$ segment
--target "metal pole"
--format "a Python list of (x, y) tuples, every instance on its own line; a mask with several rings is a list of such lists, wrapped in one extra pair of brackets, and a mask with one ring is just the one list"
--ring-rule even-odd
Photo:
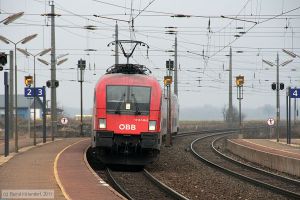
[[(296, 98), (294, 98), (294, 113), (293, 111), (294, 115), (294, 125), (296, 125)], [(296, 87), (295, 88), (296, 90)]]
[(174, 93), (177, 97), (178, 95), (178, 73), (177, 58), (177, 34), (175, 34), (175, 47), (174, 62)]
[[(289, 106), (289, 109), (288, 114), (289, 112), (288, 119), (288, 125), (289, 129), (288, 134), (289, 135), (288, 140), (288, 144), (291, 144), (291, 98), (289, 94), (289, 99), (288, 97), (289, 103), (288, 102)], [(289, 93), (290, 93), (290, 88), (291, 90), (290, 86), (288, 89)]]
[(232, 114), (233, 116), (233, 112), (232, 95), (232, 48), (230, 47), (229, 68), (229, 103), (228, 114), (229, 122), (229, 126), (232, 127), (233, 118)]
[[(33, 137), (34, 135), (33, 143), (35, 147), (36, 145), (36, 90), (35, 92), (36, 84), (36, 80), (35, 67), (36, 63), (35, 60), (36, 56), (33, 56), (34, 60), (34, 71), (33, 80), (34, 78), (33, 83), (34, 88), (33, 103), (34, 112), (33, 127)], [(30, 118), (29, 119), (30, 121)]]
[(43, 101), (43, 143), (46, 143), (46, 89), (44, 85), (43, 88), (44, 92)]
[(14, 95), (13, 93), (14, 85), (13, 81), (14, 79), (13, 75), (14, 57), (12, 49), (9, 53), (10, 57), (10, 61), (9, 78), (9, 100), (10, 98), (9, 107), (9, 118), (10, 138), (13, 138), (14, 128), (14, 118), (13, 109)]
[(288, 112), (289, 112), (288, 108), (288, 104), (289, 92), (289, 88), (287, 88), (286, 93), (286, 130), (287, 144), (289, 143), (289, 139), (288, 139), (289, 137), (288, 132), (289, 134), (289, 129), (288, 116), (289, 116)]
[(171, 101), (172, 103), (171, 99), (172, 101), (171, 90), (171, 84), (169, 87), (169, 100), (168, 98), (169, 104), (169, 111), (168, 109), (169, 115), (169, 123), (168, 121), (169, 131), (170, 144), (172, 147), (172, 118), (171, 114), (172, 106)]
[(18, 108), (17, 101), (17, 67), (16, 56), (17, 58), (16, 53), (16, 45), (18, 44), (14, 44), (15, 48), (14, 50), (15, 52), (15, 100), (14, 98), (15, 102), (15, 151), (17, 154), (18, 150), (18, 119), (17, 112)]
[(277, 138), (277, 142), (279, 142), (279, 136), (280, 132), (279, 128), (280, 120), (280, 107), (279, 90), (280, 90), (279, 85), (279, 55), (277, 51), (277, 56), (276, 63), (277, 61), (276, 68), (277, 73), (276, 84), (276, 130)]
[(171, 136), (171, 85), (169, 85), (171, 84), (167, 85), (167, 94), (168, 98), (167, 105), (167, 131), (166, 146), (169, 147), (172, 145)]
[(9, 124), (10, 126), (9, 119), (9, 91), (8, 76), (8, 72), (4, 72), (4, 78), (5, 94), (5, 145), (4, 154), (6, 158), (9, 154)]
[(31, 97), (27, 98), (28, 102), (28, 111), (29, 109), (28, 116), (28, 133), (30, 137), (31, 135), (31, 107), (30, 109), (31, 105), (31, 98), (29, 98)]
[(118, 44), (118, 25), (116, 20), (115, 31), (115, 64), (119, 64), (119, 59)]
[(55, 17), (54, 8), (54, 4), (53, 0), (50, 6), (51, 6), (51, 138), (53, 142), (54, 140), (54, 136), (58, 135), (57, 134), (57, 113), (56, 94), (56, 85), (55, 87), (54, 82), (56, 79), (56, 72), (55, 45)]
[(82, 100), (83, 95), (82, 86), (83, 78), (82, 74), (83, 68), (81, 65), (80, 70), (80, 98), (81, 96), (80, 101), (81, 101), (80, 105), (81, 103), (81, 108), (79, 109), (81, 109), (80, 124), (80, 136), (83, 136), (83, 98)]
[(241, 95), (241, 88), (243, 87), (238, 87), (239, 93), (239, 131), (241, 135), (242, 122), (241, 109), (241, 104), (242, 96), (241, 98), (242, 93)]

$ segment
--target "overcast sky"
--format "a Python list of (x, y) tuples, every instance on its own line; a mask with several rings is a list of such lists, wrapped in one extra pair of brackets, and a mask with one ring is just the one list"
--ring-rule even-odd
[[(59, 105), (65, 107), (80, 107), (79, 84), (77, 80), (77, 61), (81, 58), (87, 60), (87, 68), (85, 72), (84, 95), (84, 108), (91, 108), (93, 103), (93, 90), (97, 81), (114, 62), (114, 47), (107, 47), (108, 43), (114, 40), (114, 28), (117, 18), (119, 26), (119, 39), (133, 39), (145, 42), (150, 46), (149, 55), (144, 47), (138, 47), (131, 62), (145, 65), (152, 70), (153, 74), (161, 83), (165, 72), (165, 61), (173, 58), (171, 53), (166, 51), (174, 49), (174, 35), (164, 34), (168, 27), (176, 27), (178, 39), (179, 89), (179, 98), (181, 107), (189, 107), (202, 106), (206, 104), (222, 107), (228, 103), (228, 85), (229, 45), (233, 48), (233, 76), (244, 75), (245, 81), (243, 107), (252, 108), (267, 104), (275, 105), (275, 91), (271, 91), (271, 83), (276, 80), (276, 68), (263, 64), (262, 59), (274, 62), (278, 51), (281, 63), (292, 58), (281, 51), (283, 47), (300, 55), (300, 0), (221, 0), (116, 0), (112, 1), (104, 0), (65, 0), (63, 1), (54, 1), (56, 13), (62, 15), (56, 18), (56, 50), (57, 56), (68, 53), (68, 61), (57, 67), (57, 79), (61, 82), (57, 92), (57, 100)], [(38, 37), (24, 45), (20, 44), (18, 48), (25, 48), (30, 52), (35, 54), (45, 48), (50, 48), (50, 19), (40, 15), (50, 12), (49, 2), (44, 0), (0, 0), (0, 21), (4, 19), (11, 14), (24, 11), (25, 15), (11, 24), (7, 25), (0, 24), (0, 35), (4, 36), (13, 41), (17, 41), (33, 33), (38, 33)], [(293, 62), (284, 67), (280, 67), (280, 81), (291, 87), (300, 86), (300, 58), (295, 58)], [(33, 59), (18, 52), (18, 93), (24, 93), (24, 75), (33, 74)], [(37, 86), (45, 85), (46, 81), (50, 79), (50, 66), (46, 66), (37, 62)], [(7, 53), (14, 46), (0, 42), (0, 50)], [(3, 94), (3, 72), (0, 72), (0, 93)], [(191, 16), (187, 18), (175, 18), (171, 16), (176, 14), (183, 14)], [(236, 88), (233, 88), (233, 103), (237, 106), (236, 93)], [(96, 30), (88, 30), (84, 27), (90, 25), (96, 26)], [(285, 91), (281, 91), (281, 103), (284, 104)], [(50, 62), (50, 55), (46, 55), (42, 58)], [(120, 63), (127, 62), (121, 54)], [(126, 23), (133, 18), (135, 23)], [(51, 90), (47, 90), (49, 100)], [(97, 50), (89, 52), (85, 49), (92, 49)], [(106, 18), (93, 17), (99, 15)], [(134, 26), (130, 33), (130, 25)]]

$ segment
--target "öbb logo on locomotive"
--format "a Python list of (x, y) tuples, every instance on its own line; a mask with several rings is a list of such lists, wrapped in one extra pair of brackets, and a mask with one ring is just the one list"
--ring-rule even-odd
[(136, 130), (136, 125), (132, 124), (120, 124), (119, 127), (120, 130)]

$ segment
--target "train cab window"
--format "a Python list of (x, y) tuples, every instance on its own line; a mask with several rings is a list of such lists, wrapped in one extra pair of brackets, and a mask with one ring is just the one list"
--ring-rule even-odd
[(106, 94), (107, 100), (107, 105), (106, 103), (108, 113), (119, 114), (142, 115), (149, 115), (150, 105), (151, 89), (150, 87), (138, 86), (107, 86)]

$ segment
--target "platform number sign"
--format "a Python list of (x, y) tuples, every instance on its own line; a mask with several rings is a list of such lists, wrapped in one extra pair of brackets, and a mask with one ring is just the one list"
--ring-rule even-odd
[(290, 92), (290, 98), (300, 98), (300, 89), (294, 88), (293, 90), (291, 87)]
[(34, 97), (34, 88), (33, 88), (28, 87), (24, 88), (24, 93), (25, 97)]
[(24, 96), (27, 97), (35, 97), (35, 96), (39, 97), (43, 97), (45, 93), (45, 89), (42, 87), (30, 88), (32, 87), (25, 87), (24, 90)]
[(36, 87), (35, 90), (35, 94), (37, 97), (41, 97), (44, 96), (45, 91), (43, 87)]

